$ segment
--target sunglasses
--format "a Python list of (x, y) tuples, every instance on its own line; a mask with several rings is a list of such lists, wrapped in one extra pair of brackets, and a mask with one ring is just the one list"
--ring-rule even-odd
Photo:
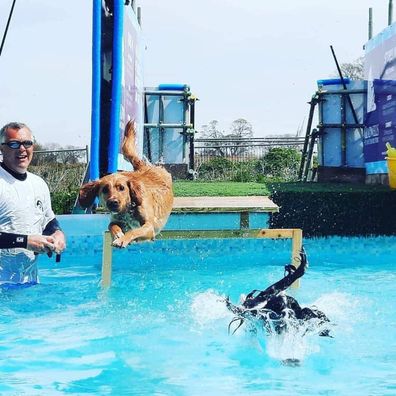
[(26, 149), (32, 147), (34, 143), (34, 142), (30, 140), (20, 141), (14, 140), (9, 141), (4, 143), (1, 143), (1, 145), (7, 145), (9, 148), (14, 149), (20, 149), (21, 145), (23, 145)]

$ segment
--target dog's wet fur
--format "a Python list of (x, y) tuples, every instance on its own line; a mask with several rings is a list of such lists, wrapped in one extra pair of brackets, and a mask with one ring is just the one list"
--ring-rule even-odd
[(125, 171), (107, 175), (96, 181), (92, 181), (82, 186), (79, 195), (79, 203), (84, 208), (90, 207), (98, 196), (101, 203), (111, 212), (112, 216), (109, 228), (113, 238), (113, 246), (123, 248), (133, 241), (153, 240), (165, 225), (172, 210), (173, 202), (172, 177), (163, 167), (150, 164), (142, 160), (136, 152), (136, 134), (133, 121), (129, 121), (126, 126), (122, 149), (123, 156), (133, 165), (134, 171)]
[[(246, 319), (252, 318), (256, 320), (260, 319), (266, 329), (280, 334), (287, 329), (287, 319), (293, 319), (298, 322), (303, 323), (315, 319), (317, 322), (318, 326), (330, 322), (326, 315), (321, 311), (315, 308), (301, 307), (295, 298), (285, 294), (284, 291), (298, 279), (303, 276), (308, 266), (308, 262), (305, 250), (302, 248), (300, 255), (300, 265), (296, 268), (291, 265), (286, 266), (287, 275), (283, 278), (266, 289), (262, 291), (258, 290), (254, 290), (247, 295), (241, 305), (235, 305), (230, 302), (229, 297), (225, 301), (228, 309), (236, 315), (229, 325), (229, 331), (233, 323), (240, 323), (233, 333), (243, 324)], [(323, 329), (318, 334), (322, 336), (330, 336), (328, 329)], [(269, 320), (276, 324), (269, 327)]]

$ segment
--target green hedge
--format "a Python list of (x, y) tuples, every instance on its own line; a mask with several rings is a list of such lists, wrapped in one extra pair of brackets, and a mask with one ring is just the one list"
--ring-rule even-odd
[(299, 228), (303, 229), (304, 236), (310, 237), (317, 236), (340, 235), (350, 236), (386, 235), (396, 235), (396, 192), (388, 190), (389, 191), (345, 192), (317, 192), (277, 191), (272, 194), (271, 198), (280, 208), (280, 212), (271, 216), (271, 228)]
[(71, 189), (64, 191), (51, 192), (51, 196), (52, 208), (55, 214), (68, 214), (72, 213), (73, 208), (79, 189), (75, 188), (76, 189)]

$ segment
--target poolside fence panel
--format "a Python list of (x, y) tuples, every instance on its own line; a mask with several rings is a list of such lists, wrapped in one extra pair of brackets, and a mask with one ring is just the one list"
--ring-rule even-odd
[[(260, 177), (271, 176), (267, 166), (263, 162), (267, 153), (274, 148), (283, 148), (293, 149), (300, 154), (304, 143), (304, 137), (266, 137), (264, 138), (199, 138), (194, 140), (194, 163), (197, 179), (223, 180), (248, 181), (253, 181)], [(294, 179), (296, 175), (293, 162), (290, 169), (286, 171), (286, 179)]]
[(51, 193), (62, 192), (79, 189), (83, 181), (88, 163), (88, 147), (84, 148), (63, 149), (49, 150), (40, 150), (34, 151), (33, 159), (29, 168), (29, 171), (38, 175), (44, 179), (47, 183)]

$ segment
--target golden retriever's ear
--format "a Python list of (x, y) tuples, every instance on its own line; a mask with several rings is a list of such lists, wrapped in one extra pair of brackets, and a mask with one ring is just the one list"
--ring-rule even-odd
[(80, 204), (83, 208), (87, 208), (92, 205), (99, 192), (100, 181), (94, 181), (87, 183), (80, 188), (78, 200)]
[(142, 204), (143, 200), (143, 196), (144, 192), (143, 193), (144, 188), (142, 184), (142, 183), (135, 181), (128, 180), (127, 184), (128, 184), (130, 195), (131, 202), (133, 202), (138, 206)]

